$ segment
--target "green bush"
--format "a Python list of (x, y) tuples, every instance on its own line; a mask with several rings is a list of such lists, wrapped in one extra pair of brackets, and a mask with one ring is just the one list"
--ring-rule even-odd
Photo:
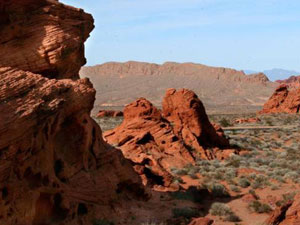
[(226, 221), (233, 222), (240, 222), (241, 220), (238, 216), (233, 213), (231, 214), (226, 216), (224, 220)]
[(254, 201), (248, 204), (250, 205), (248, 205), (249, 209), (250, 209), (255, 212), (260, 213), (267, 213), (271, 211), (272, 211), (272, 209), (268, 204), (262, 203), (256, 200)]
[(214, 197), (228, 197), (230, 196), (225, 186), (221, 184), (217, 183), (208, 183), (210, 184), (206, 184), (205, 186), (211, 193)]
[(232, 126), (232, 125), (229, 120), (225, 119), (227, 118), (222, 118), (219, 122), (219, 124), (223, 127), (227, 127)]
[(210, 214), (217, 216), (227, 216), (233, 214), (233, 213), (230, 207), (223, 203), (215, 202), (217, 203), (213, 203), (209, 211)]
[(251, 182), (246, 178), (240, 178), (238, 181), (238, 185), (243, 188), (249, 187), (251, 184)]

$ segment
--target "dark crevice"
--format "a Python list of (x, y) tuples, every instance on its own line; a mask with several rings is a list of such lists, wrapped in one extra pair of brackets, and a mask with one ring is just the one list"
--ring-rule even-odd
[(79, 216), (84, 215), (88, 213), (88, 210), (85, 204), (83, 203), (79, 203), (77, 211), (77, 213)]
[(161, 176), (154, 174), (150, 169), (146, 167), (144, 170), (144, 173), (150, 183), (160, 185), (164, 185), (164, 178)]
[(60, 160), (56, 160), (54, 164), (54, 171), (56, 176), (58, 177), (60, 172), (62, 172), (64, 166), (62, 161)]
[(119, 142), (118, 145), (120, 147), (124, 145), (124, 144), (128, 142), (134, 138), (135, 137), (130, 135), (128, 136)]
[(8, 191), (7, 187), (4, 187), (2, 190), (2, 199), (5, 200), (8, 196)]
[(154, 141), (154, 139), (152, 135), (148, 132), (149, 133), (147, 133), (140, 139), (135, 143), (137, 144), (144, 145), (145, 144), (151, 142), (149, 141)]

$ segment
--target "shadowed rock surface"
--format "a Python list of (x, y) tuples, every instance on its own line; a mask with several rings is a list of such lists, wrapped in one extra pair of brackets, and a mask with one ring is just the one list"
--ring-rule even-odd
[(145, 198), (144, 190), (141, 186), (140, 178), (134, 171), (131, 165), (120, 152), (114, 149), (103, 141), (100, 127), (91, 119), (90, 114), (95, 98), (95, 91), (88, 79), (79, 79), (78, 70), (85, 63), (83, 43), (94, 26), (92, 17), (81, 10), (66, 6), (56, 1), (49, 0), (37, 1), (30, 0), (22, 1), (14, 0), (6, 1), (0, 0), (1, 17), (0, 44), (0, 192), (0, 224), (44, 225), (53, 224), (91, 224), (93, 219), (111, 217), (112, 213), (118, 218), (122, 218), (122, 211), (125, 207), (123, 199)]

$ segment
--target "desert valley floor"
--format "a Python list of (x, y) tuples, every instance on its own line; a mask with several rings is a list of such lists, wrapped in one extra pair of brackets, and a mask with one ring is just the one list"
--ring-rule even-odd
[[(182, 169), (173, 168), (174, 182), (178, 182), (187, 187), (192, 186), (204, 187), (211, 191), (211, 195), (198, 195), (192, 189), (187, 191), (171, 193), (167, 195), (161, 194), (160, 199), (165, 207), (156, 209), (162, 214), (156, 214), (155, 218), (145, 215), (147, 222), (141, 224), (165, 224), (161, 222), (167, 217), (186, 217), (187, 221), (193, 217), (204, 216), (213, 219), (215, 224), (225, 224), (263, 225), (273, 210), (289, 202), (300, 190), (300, 154), (299, 150), (300, 132), (300, 115), (281, 114), (261, 115), (257, 117), (259, 121), (240, 124), (236, 123), (239, 118), (254, 118), (256, 114), (213, 114), (209, 115), (211, 122), (221, 124), (226, 135), (230, 140), (230, 144), (249, 151), (239, 155), (235, 155), (223, 161), (215, 160), (198, 160), (195, 165), (190, 165)], [(112, 118), (108, 117), (100, 118), (94, 118), (104, 131), (112, 129), (122, 123), (123, 117)]]

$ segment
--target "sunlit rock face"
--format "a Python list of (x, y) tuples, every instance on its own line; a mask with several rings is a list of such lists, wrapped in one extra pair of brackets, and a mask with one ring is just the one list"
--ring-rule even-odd
[(292, 90), (289, 90), (288, 86), (285, 84), (281, 84), (275, 91), (268, 101), (265, 103), (262, 111), (260, 111), (261, 114), (270, 113), (299, 113), (300, 111), (300, 88)]
[(84, 42), (88, 37), (94, 26), (92, 16), (83, 12), (83, 10), (67, 6), (52, 0), (44, 0), (40, 1), (28, 0), (0, 0), (0, 13), (1, 17), (0, 24), (0, 64), (2, 68), (8, 66), (14, 68), (39, 74), (51, 78), (61, 79), (62, 78), (78, 78), (78, 72), (81, 66), (85, 64), (84, 49)]
[(95, 90), (88, 79), (79, 79), (78, 70), (85, 63), (84, 52), (84, 42), (93, 28), (93, 17), (82, 10), (70, 7), (53, 0), (43, 0), (39, 1), (27, 0), (0, 0), (0, 140), (0, 224), (40, 225), (57, 224), (91, 224), (93, 219), (111, 217), (113, 212), (116, 217), (121, 218), (117, 207), (122, 208), (128, 200), (145, 196), (139, 177), (134, 171), (131, 164), (123, 156), (121, 152), (108, 145), (103, 141), (100, 127), (91, 119), (90, 114), (95, 98)]
[(189, 164), (193, 164), (196, 159), (222, 159), (228, 156), (232, 153), (237, 153), (234, 149), (230, 149), (229, 143), (220, 127), (211, 125), (202, 103), (195, 93), (186, 89), (177, 90), (171, 89), (166, 92), (163, 102), (163, 107), (162, 112), (145, 98), (140, 98), (125, 107), (124, 112), (124, 120), (120, 126), (110, 131), (104, 132), (104, 137), (110, 144), (118, 146), (121, 150), (126, 158), (130, 159), (135, 164), (135, 168), (142, 178), (145, 184), (152, 184), (155, 189), (173, 190), (176, 188), (172, 182), (172, 168), (181, 168)]

